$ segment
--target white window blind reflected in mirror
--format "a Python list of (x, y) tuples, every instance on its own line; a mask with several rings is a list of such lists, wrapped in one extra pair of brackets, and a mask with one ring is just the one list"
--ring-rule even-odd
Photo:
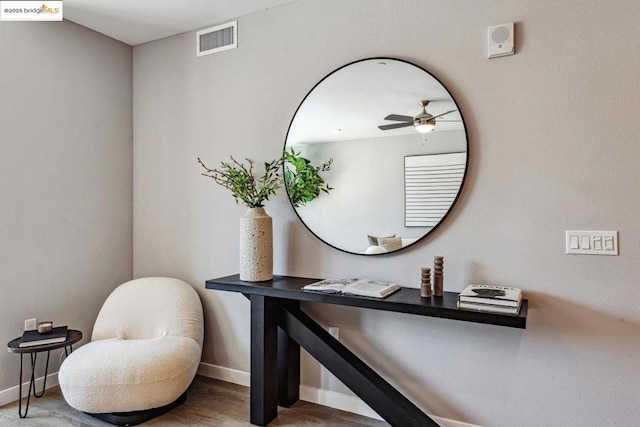
[(405, 227), (433, 227), (439, 223), (449, 210), (458, 194), (464, 177), (466, 161), (466, 153), (448, 153), (442, 154), (405, 156)]

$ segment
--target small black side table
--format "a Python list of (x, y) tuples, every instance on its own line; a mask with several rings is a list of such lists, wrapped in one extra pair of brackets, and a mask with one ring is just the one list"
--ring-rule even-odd
[[(69, 329), (67, 335), (67, 339), (62, 342), (50, 344), (37, 345), (28, 347), (19, 347), (21, 336), (10, 341), (7, 345), (9, 352), (20, 354), (20, 368), (19, 391), (19, 414), (20, 418), (25, 418), (28, 412), (31, 394), (36, 398), (43, 397), (45, 390), (50, 355), (50, 351), (55, 349), (64, 348), (66, 357), (73, 349), (72, 345), (82, 339), (82, 332), (77, 330)], [(22, 391), (23, 369), (23, 354), (30, 354), (31, 362), (31, 373), (28, 396), (24, 414), (22, 412)], [(38, 353), (47, 351), (47, 359), (45, 369), (42, 391), (39, 393), (36, 392), (35, 381), (35, 368)]]

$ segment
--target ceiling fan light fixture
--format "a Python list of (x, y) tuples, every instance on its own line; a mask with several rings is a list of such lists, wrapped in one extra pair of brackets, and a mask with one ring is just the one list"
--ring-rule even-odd
[[(435, 130), (436, 119), (446, 115), (458, 111), (456, 110), (450, 110), (434, 116), (426, 111), (426, 107), (430, 101), (426, 100), (421, 101), (422, 111), (417, 115), (413, 117), (399, 114), (389, 114), (383, 119), (398, 122), (398, 123), (379, 125), (378, 128), (383, 131), (413, 126), (416, 131), (420, 133), (427, 133)], [(461, 120), (452, 120), (456, 122)]]
[(423, 125), (419, 125), (415, 126), (415, 130), (420, 133), (428, 133), (434, 130), (434, 126), (429, 124), (421, 124)]
[(434, 130), (435, 126), (435, 119), (433, 118), (429, 118), (428, 120), (424, 121), (417, 121), (414, 125), (415, 130), (420, 133), (428, 133)]

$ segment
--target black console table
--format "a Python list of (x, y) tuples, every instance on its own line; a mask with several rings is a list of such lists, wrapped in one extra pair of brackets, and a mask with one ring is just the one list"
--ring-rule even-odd
[(513, 316), (461, 310), (456, 307), (458, 293), (446, 292), (443, 297), (421, 298), (419, 289), (404, 288), (383, 299), (302, 291), (302, 287), (320, 279), (280, 276), (275, 276), (271, 281), (257, 282), (246, 282), (239, 280), (239, 274), (206, 281), (206, 289), (240, 292), (251, 300), (251, 351), (250, 420), (253, 424), (264, 426), (277, 417), (277, 405), (288, 407), (299, 401), (300, 362), (300, 345), (389, 423), (394, 426), (438, 427), (435, 422), (300, 309), (300, 301), (307, 301), (367, 308), (525, 329), (529, 301), (523, 300), (519, 315)]

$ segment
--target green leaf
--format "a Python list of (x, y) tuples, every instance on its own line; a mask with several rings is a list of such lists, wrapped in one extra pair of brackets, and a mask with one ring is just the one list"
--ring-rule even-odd
[(317, 167), (313, 166), (310, 160), (300, 156), (301, 155), (292, 148), (288, 151), (284, 150), (283, 157), (285, 163), (284, 174), (284, 182), (291, 201), (294, 207), (300, 207), (319, 197), (321, 192), (328, 194), (332, 188), (325, 184), (324, 179), (320, 176), (320, 172), (328, 171), (331, 167), (332, 159)]

